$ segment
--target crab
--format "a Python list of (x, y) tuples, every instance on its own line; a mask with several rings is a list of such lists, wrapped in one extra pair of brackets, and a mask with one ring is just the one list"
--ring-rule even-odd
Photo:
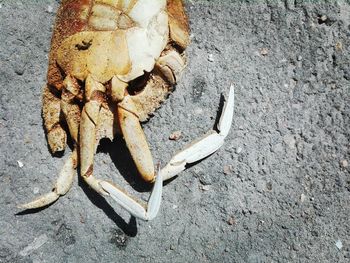
[[(63, 0), (59, 8), (51, 44), (47, 82), (43, 92), (43, 116), (49, 147), (53, 153), (64, 151), (67, 141), (67, 131), (71, 136), (74, 146), (72, 153), (65, 163), (51, 191), (28, 203), (18, 206), (23, 209), (34, 209), (50, 205), (69, 191), (78, 167), (82, 178), (91, 188), (104, 197), (110, 197), (135, 217), (145, 220), (151, 220), (157, 215), (161, 201), (163, 182), (175, 176), (186, 168), (187, 164), (199, 161), (214, 152), (223, 145), (224, 139), (229, 133), (233, 115), (234, 91), (232, 85), (227, 97), (217, 129), (211, 131), (179, 152), (161, 169), (155, 169), (152, 156), (144, 133), (140, 123), (146, 121), (167, 97), (178, 80), (186, 64), (185, 49), (189, 43), (188, 21), (182, 0)], [(148, 204), (142, 204), (135, 198), (130, 196), (113, 183), (96, 178), (93, 173), (93, 161), (100, 139), (107, 137), (112, 140), (118, 133), (124, 137), (128, 149), (139, 173), (145, 181), (154, 184)]]

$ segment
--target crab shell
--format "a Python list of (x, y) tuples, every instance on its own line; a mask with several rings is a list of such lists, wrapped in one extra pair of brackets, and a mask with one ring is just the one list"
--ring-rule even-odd
[[(95, 80), (106, 85), (116, 75), (120, 81), (128, 83), (144, 75), (146, 79), (141, 80), (149, 85), (143, 85), (142, 94), (138, 91), (138, 98), (133, 98), (140, 121), (145, 121), (167, 96), (176, 80), (181, 70), (184, 66), (181, 61), (174, 59), (169, 63), (183, 65), (174, 65), (175, 71), (175, 76), (168, 76), (165, 72), (161, 74), (154, 69), (157, 61), (158, 66), (162, 66), (161, 54), (165, 55), (174, 49), (181, 54), (183, 60), (185, 60), (183, 52), (189, 41), (187, 18), (183, 10), (182, 0), (99, 0), (95, 1), (89, 0), (63, 0), (58, 11), (50, 52), (48, 75), (48, 85), (60, 91), (63, 85), (64, 77), (68, 74), (84, 83), (89, 73), (93, 74)], [(168, 79), (164, 82), (164, 74)], [(154, 74), (146, 75), (150, 72)]]

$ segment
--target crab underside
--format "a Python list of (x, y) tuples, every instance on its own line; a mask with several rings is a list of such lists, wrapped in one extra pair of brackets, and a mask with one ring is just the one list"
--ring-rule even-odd
[[(68, 192), (71, 186), (79, 163), (81, 176), (90, 187), (103, 196), (109, 196), (133, 215), (144, 220), (150, 220), (156, 216), (160, 206), (162, 191), (162, 182), (173, 177), (185, 169), (187, 164), (200, 160), (216, 151), (223, 143), (229, 132), (233, 115), (234, 92), (231, 86), (216, 132), (212, 130), (175, 155), (166, 166), (156, 172), (154, 168), (153, 159), (140, 123), (147, 120), (166, 98), (179, 77), (186, 64), (184, 51), (189, 42), (188, 22), (181, 0), (63, 0), (58, 12), (51, 46), (48, 75), (48, 81), (43, 93), (43, 116), (49, 145), (52, 152), (64, 151), (67, 138), (65, 124), (74, 143), (74, 148), (71, 155), (65, 163), (51, 192), (19, 207), (26, 209), (32, 209), (49, 205)], [(93, 174), (93, 160), (100, 139), (106, 137), (112, 139), (118, 132), (123, 136), (137, 169), (144, 180), (155, 184), (147, 206), (143, 205), (125, 193), (112, 183), (96, 178)]]

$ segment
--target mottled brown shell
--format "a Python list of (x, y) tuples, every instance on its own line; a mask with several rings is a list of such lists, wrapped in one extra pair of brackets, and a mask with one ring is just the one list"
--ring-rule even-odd
[[(57, 64), (57, 53), (62, 45), (63, 41), (77, 33), (85, 31), (93, 32), (95, 30), (89, 27), (88, 22), (91, 12), (92, 6), (97, 2), (104, 2), (107, 4), (121, 2), (117, 0), (94, 1), (90, 0), (63, 0), (58, 11), (51, 46), (51, 50), (49, 58), (48, 81), (48, 86), (58, 91), (62, 91), (63, 81), (67, 73)], [(172, 89), (172, 84), (168, 82), (156, 67), (152, 71), (129, 83), (129, 91), (135, 95), (134, 100), (141, 121), (145, 121), (164, 100)], [(164, 52), (171, 50), (175, 50), (181, 54), (189, 42), (188, 20), (184, 10), (183, 4), (181, 0), (172, 0), (167, 2), (167, 11), (169, 19), (169, 35), (168, 44)], [(130, 7), (138, 1), (130, 1)], [(69, 60), (71, 58), (67, 56), (65, 59)]]

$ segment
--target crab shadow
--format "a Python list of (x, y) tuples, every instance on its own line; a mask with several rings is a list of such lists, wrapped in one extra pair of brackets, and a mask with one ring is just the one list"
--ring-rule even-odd
[(113, 221), (127, 236), (134, 237), (138, 234), (136, 218), (132, 216), (131, 216), (129, 221), (128, 223), (120, 216), (116, 213), (114, 209), (106, 200), (106, 199), (97, 193), (86, 184), (80, 176), (79, 175), (78, 183), (88, 198), (96, 207), (100, 209), (107, 215), (109, 219)]
[(128, 149), (124, 140), (120, 136), (116, 136), (112, 142), (108, 139), (101, 139), (99, 145), (97, 149), (97, 153), (103, 152), (109, 154), (112, 161), (115, 166), (120, 174), (124, 179), (135, 191), (140, 192), (149, 192), (152, 190), (153, 184), (148, 183), (143, 180), (137, 169)]

